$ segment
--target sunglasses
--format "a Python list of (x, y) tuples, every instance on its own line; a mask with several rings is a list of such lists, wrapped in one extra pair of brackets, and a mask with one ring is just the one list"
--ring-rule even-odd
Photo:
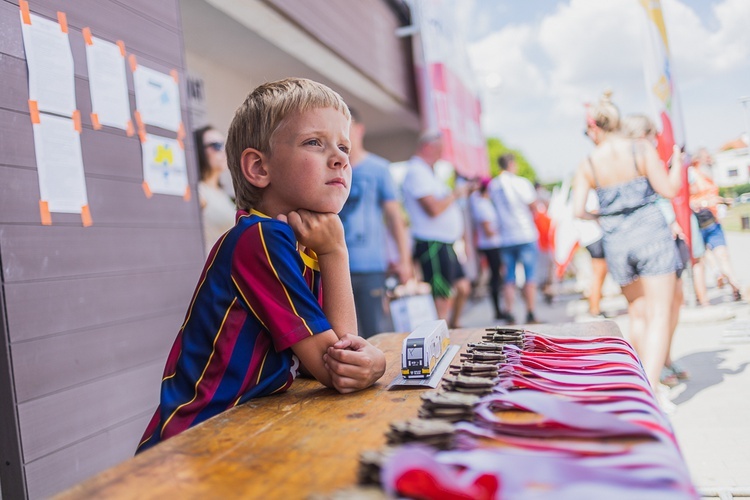
[(220, 152), (224, 150), (224, 143), (222, 142), (211, 142), (205, 145), (206, 148), (210, 148), (217, 152)]

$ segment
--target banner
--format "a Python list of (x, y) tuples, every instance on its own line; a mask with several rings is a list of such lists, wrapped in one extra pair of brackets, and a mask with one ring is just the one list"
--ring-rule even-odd
[[(661, 130), (658, 136), (657, 149), (662, 160), (667, 166), (675, 144), (685, 148), (685, 141), (681, 109), (670, 62), (669, 44), (660, 0), (639, 0), (646, 17), (647, 36), (643, 37), (645, 45), (644, 49), (644, 73), (646, 86), (653, 109), (658, 117), (657, 123), (661, 123)], [(683, 231), (688, 247), (692, 249), (689, 198), (689, 188), (686, 168), (683, 164), (682, 186), (678, 194), (672, 201), (677, 221)]]
[(440, 130), (444, 139), (443, 159), (451, 163), (458, 174), (469, 179), (489, 175), (489, 166), (485, 142), (481, 129), (481, 105), (464, 41), (457, 28), (455, 0), (413, 0), (412, 5), (413, 22), (419, 29), (419, 33), (413, 37), (413, 48), (423, 130)]

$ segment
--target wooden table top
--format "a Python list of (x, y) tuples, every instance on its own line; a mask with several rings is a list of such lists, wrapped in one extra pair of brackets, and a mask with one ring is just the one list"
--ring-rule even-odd
[[(314, 493), (324, 494), (355, 485), (359, 453), (365, 450), (378, 450), (384, 446), (389, 422), (417, 417), (423, 390), (413, 389), (386, 391), (387, 385), (400, 374), (400, 357), (402, 340), (407, 334), (384, 333), (369, 339), (387, 355), (387, 371), (372, 388), (349, 395), (340, 395), (311, 379), (298, 379), (286, 393), (257, 399), (223, 413), (160, 444), (153, 448), (63, 492), (57, 497), (62, 499), (117, 498), (305, 498)], [(616, 324), (610, 320), (578, 324), (534, 325), (527, 328), (542, 334), (564, 337), (622, 336)], [(478, 341), (484, 332), (484, 328), (451, 329), (451, 343), (463, 346), (469, 341)]]

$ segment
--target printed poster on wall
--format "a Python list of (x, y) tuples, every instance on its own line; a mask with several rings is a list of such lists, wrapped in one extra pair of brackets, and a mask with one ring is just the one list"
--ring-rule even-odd
[(132, 126), (130, 114), (130, 103), (127, 85), (126, 74), (125, 57), (123, 48), (114, 43), (89, 35), (86, 46), (86, 52), (92, 107), (92, 122), (125, 130)]
[(41, 200), (46, 202), (50, 212), (79, 213), (88, 205), (79, 131), (77, 131), (73, 120), (52, 115), (40, 114), (38, 123), (33, 124), (34, 142)]
[(71, 117), (76, 109), (74, 65), (69, 42), (67, 23), (61, 24), (22, 10), (21, 15), (24, 46), (28, 68), (29, 100), (36, 102), (37, 111), (49, 112)]
[(185, 152), (177, 140), (145, 133), (145, 140), (142, 144), (144, 179), (151, 193), (157, 193), (184, 196), (188, 189), (188, 181)]
[(136, 108), (144, 125), (152, 125), (168, 130), (177, 132), (181, 124), (180, 100), (178, 83), (173, 76), (143, 66), (138, 64), (133, 71), (136, 100)]

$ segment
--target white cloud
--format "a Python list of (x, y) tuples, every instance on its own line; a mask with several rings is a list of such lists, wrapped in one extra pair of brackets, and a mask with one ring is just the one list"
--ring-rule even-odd
[[(637, 0), (571, 0), (561, 4), (537, 23), (507, 25), (469, 47), (470, 59), (481, 81), (488, 75), (499, 75), (503, 82), (497, 92), (485, 92), (483, 125), (488, 136), (497, 136), (523, 151), (544, 179), (559, 177), (584, 157), (591, 147), (580, 132), (583, 122), (583, 102), (596, 100), (604, 89), (614, 89), (614, 99), (624, 113), (650, 111), (643, 79), (642, 59), (644, 50), (645, 16)], [(750, 94), (748, 85), (750, 51), (750, 0), (714, 0), (712, 30), (695, 11), (679, 0), (663, 0), (663, 7), (675, 74), (682, 97), (688, 138), (702, 145), (717, 145), (741, 133), (741, 116), (736, 99), (741, 94)], [(709, 117), (709, 101), (716, 98), (715, 114)], [(737, 114), (730, 124), (721, 115)], [(701, 118), (691, 123), (691, 116)]]

